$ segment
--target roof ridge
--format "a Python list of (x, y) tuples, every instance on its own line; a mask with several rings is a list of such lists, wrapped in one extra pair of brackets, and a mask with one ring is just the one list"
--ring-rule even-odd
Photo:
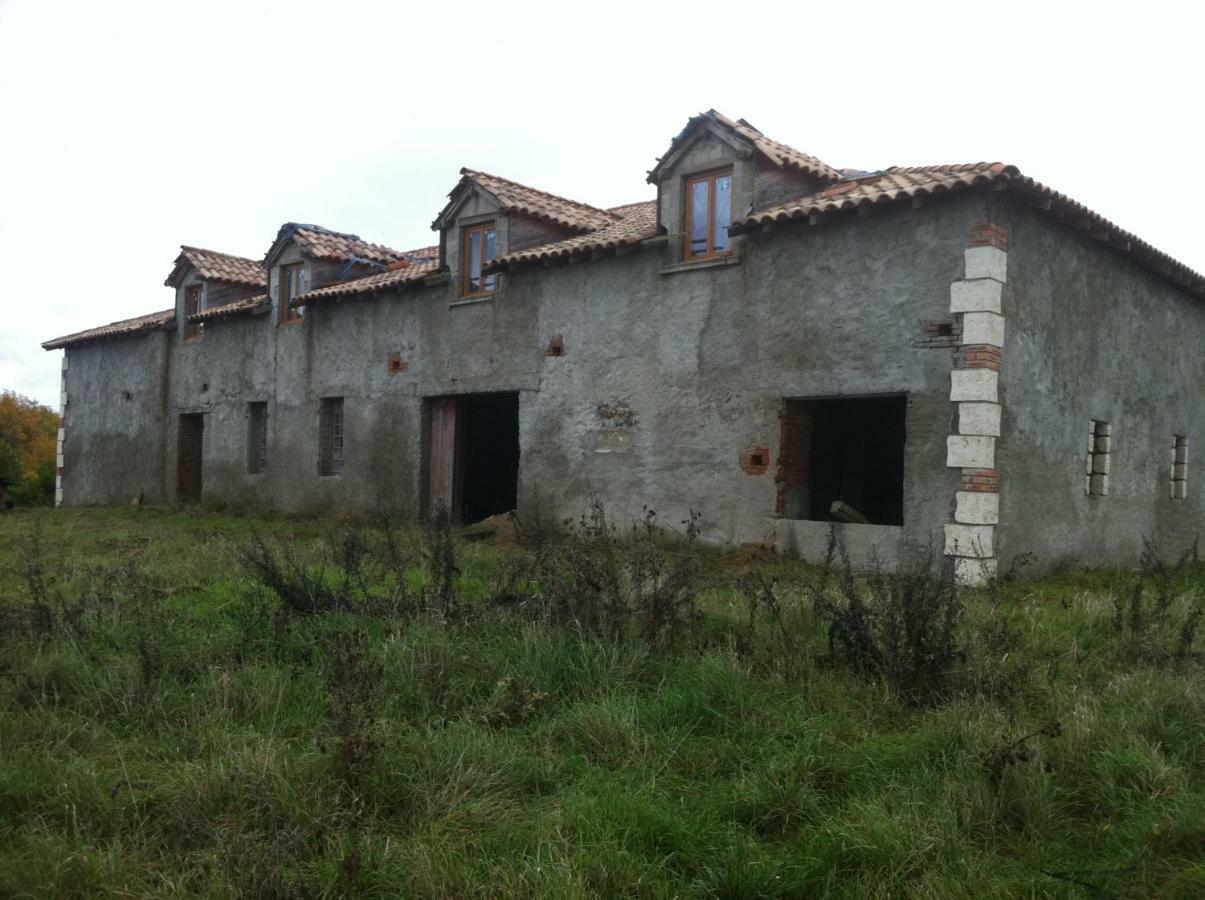
[(503, 182), (546, 197), (576, 206), (586, 208), (604, 215), (608, 215), (608, 210), (560, 195), (555, 194), (538, 188), (481, 170), (475, 170), (468, 167), (462, 167), (460, 171), (462, 175), (470, 177), (477, 175)]
[(254, 265), (261, 265), (261, 261), (256, 259), (235, 254), (192, 245), (187, 245), (181, 244), (179, 248), (183, 251), (191, 251), (210, 254), (227, 258), (248, 262)]

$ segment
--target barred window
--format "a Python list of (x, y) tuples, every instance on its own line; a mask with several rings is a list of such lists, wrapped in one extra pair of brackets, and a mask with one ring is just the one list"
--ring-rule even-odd
[(343, 398), (322, 398), (320, 408), (319, 435), (319, 475), (324, 476), (338, 475), (343, 470), (344, 460), (344, 431)]
[(260, 474), (265, 471), (267, 459), (267, 403), (263, 401), (248, 403), (247, 464), (247, 470), (249, 474)]
[(1170, 495), (1172, 499), (1184, 500), (1187, 496), (1188, 437), (1184, 435), (1174, 435), (1171, 463)]

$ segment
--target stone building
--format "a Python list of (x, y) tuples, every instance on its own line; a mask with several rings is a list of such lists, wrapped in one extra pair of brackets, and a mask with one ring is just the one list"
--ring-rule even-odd
[(692, 118), (648, 174), (657, 199), (604, 210), (465, 168), (434, 223), (438, 244), (402, 252), (313, 225), (286, 223), (261, 262), (184, 246), (167, 280), (175, 301), (166, 310), (47, 341), (46, 349), (64, 348), (59, 500), (67, 505), (186, 502), (303, 512), (367, 511), (381, 503), (417, 513), (443, 503), (466, 521), (516, 507), (521, 516), (576, 517), (594, 496), (619, 520), (653, 507), (667, 524), (700, 510), (703, 537), (719, 543), (763, 542), (806, 555), (819, 554), (835, 518), (855, 559), (891, 561), (915, 546), (942, 545), (964, 578), (976, 579), (1024, 551), (1049, 566), (1068, 556), (1093, 564), (1133, 559), (1147, 536), (1174, 554), (1193, 541), (1202, 521), (1202, 493), (1191, 450), (1205, 441), (1205, 279), (1084, 207), (1001, 163), (840, 170), (712, 111)]

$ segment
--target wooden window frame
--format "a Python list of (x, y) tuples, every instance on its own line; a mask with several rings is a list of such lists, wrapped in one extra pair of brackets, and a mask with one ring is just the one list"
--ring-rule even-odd
[(251, 475), (263, 475), (267, 468), (268, 405), (266, 401), (252, 401), (248, 403), (247, 456), (247, 472)]
[(301, 277), (304, 271), (304, 262), (280, 265), (279, 285), (280, 309), (279, 325), (299, 323), (304, 320), (304, 313), (299, 309), (291, 306), (292, 301), (297, 298), (289, 292), (290, 274), (295, 271), (298, 273), (298, 286), (300, 295)]
[[(683, 262), (697, 262), (727, 257), (732, 255), (731, 237), (728, 249), (716, 252), (714, 248), (715, 203), (716, 192), (715, 179), (726, 176), (735, 179), (732, 166), (688, 176), (684, 180), (684, 211)], [(702, 255), (691, 255), (691, 227), (693, 208), (693, 185), (702, 182), (709, 182), (707, 232), (707, 253)], [(734, 199), (735, 193), (730, 186), (730, 200)]]
[(320, 399), (319, 414), (319, 447), (318, 476), (323, 477), (339, 476), (343, 471), (345, 464), (345, 432), (344, 397), (326, 397)]
[[(488, 221), (464, 226), (461, 230), (461, 241), (460, 245), (462, 282), (461, 289), (461, 296), (467, 298), (491, 296), (496, 290), (496, 273), (488, 275), (481, 274), (482, 289), (475, 291), (470, 290), (470, 269), (471, 265), (470, 236), (475, 233), (481, 232), (482, 254), (482, 270), (488, 261), (485, 257), (485, 236), (488, 231), (495, 231), (495, 250), (497, 246), (497, 237), (496, 220)], [(489, 286), (485, 287), (487, 279), (491, 280)]]
[[(204, 284), (195, 284), (185, 287), (184, 310), (185, 327), (184, 336), (186, 340), (200, 339), (204, 332), (204, 322), (188, 322), (188, 316), (201, 312), (204, 308)], [(194, 296), (196, 300), (196, 309), (191, 309), (190, 304)]]

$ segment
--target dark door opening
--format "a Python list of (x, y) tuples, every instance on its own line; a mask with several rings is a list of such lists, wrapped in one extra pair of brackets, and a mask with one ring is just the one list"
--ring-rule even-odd
[(429, 464), (429, 508), (433, 511), (443, 506), (462, 522), (471, 523), (516, 508), (519, 455), (518, 420), (519, 397), (517, 393), (494, 393), (435, 398), (430, 401)]
[(784, 518), (894, 525), (903, 525), (903, 499), (906, 396), (896, 396), (787, 400), (782, 414), (778, 482), (778, 511)]
[(203, 414), (180, 414), (178, 424), (177, 457), (177, 501), (183, 503), (197, 502), (201, 499), (202, 487), (202, 456), (204, 421)]

